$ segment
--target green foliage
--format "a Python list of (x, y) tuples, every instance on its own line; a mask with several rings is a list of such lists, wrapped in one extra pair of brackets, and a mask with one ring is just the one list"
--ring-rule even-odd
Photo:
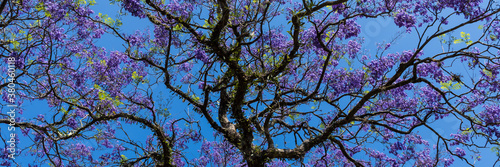
[(454, 84), (453, 85), (453, 81), (449, 81), (447, 82), (440, 82), (441, 88), (441, 89), (446, 90), (457, 90), (461, 88), (462, 84), (463, 83), (458, 82)]

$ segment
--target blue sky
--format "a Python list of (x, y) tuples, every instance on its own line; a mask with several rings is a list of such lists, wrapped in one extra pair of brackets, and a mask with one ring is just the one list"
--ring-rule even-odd
[[(416, 35), (415, 31), (409, 34), (402, 28), (395, 26), (392, 18), (380, 18), (373, 20), (374, 19), (366, 20), (360, 19), (359, 22), (361, 26), (361, 35), (365, 40), (363, 47), (367, 54), (374, 54), (376, 49), (376, 43), (389, 42), (396, 36), (398, 31), (403, 32), (398, 39), (391, 43), (391, 48), (384, 54), (396, 52), (400, 53), (405, 50), (413, 50), (417, 44)], [(152, 33), (153, 28), (147, 19), (139, 19), (134, 17), (126, 16), (122, 18), (123, 25), (120, 30), (125, 33), (130, 34), (138, 30), (143, 30), (147, 28)], [(50, 110), (44, 101), (36, 101), (32, 102), (25, 102), (23, 105), (24, 112), (23, 117), (35, 117), (39, 114), (51, 114)], [(173, 116), (183, 117), (188, 113), (192, 114), (193, 110), (188, 106), (176, 97), (172, 97), (169, 109)], [(433, 124), (439, 132), (443, 132), (444, 136), (448, 137), (449, 133), (456, 133), (460, 122), (452, 119), (445, 119), (441, 121)], [(99, 1), (94, 8), (95, 13), (108, 14), (111, 18), (115, 18), (115, 14), (119, 11), (119, 6), (115, 5), (110, 5), (105, 1)], [(106, 47), (108, 52), (115, 50), (123, 50), (122, 42), (117, 42), (113, 36), (109, 35), (105, 35), (96, 45)], [(482, 160), (476, 163), (477, 166), (492, 166), (493, 162), (497, 159), (496, 155), (489, 149), (481, 149)], [(459, 37), (462, 31), (471, 34), (471, 38), (474, 39), (481, 33), (477, 25), (470, 25), (448, 35)], [(131, 126), (126, 129), (131, 134), (142, 134), (134, 136), (138, 141), (144, 141), (145, 137), (152, 133), (148, 130), (145, 130), (138, 127)], [(440, 41), (436, 40), (430, 43), (424, 50), (426, 56), (441, 52), (441, 45)], [(208, 140), (213, 140), (213, 132), (204, 119), (201, 119), (202, 131), (203, 136)], [(192, 146), (187, 151), (193, 159), (199, 155), (197, 151), (202, 143), (192, 143)], [(431, 144), (436, 142), (437, 138), (424, 129), (417, 129)], [(160, 91), (166, 94), (171, 94), (161, 85), (153, 88), (156, 91)], [(455, 25), (463, 20), (457, 17), (453, 17), (450, 21), (450, 25)], [(455, 158), (454, 166), (462, 166), (466, 165), (457, 158)], [(30, 143), (22, 142), (31, 140), (20, 138), (20, 146), (26, 146)], [(24, 157), (21, 155), (17, 159), (28, 160), (32, 160), (33, 157)], [(454, 70), (460, 71), (461, 74), (467, 69), (458, 67)], [(288, 24), (285, 22), (281, 23), (275, 18), (276, 24)], [(5, 137), (9, 134), (4, 131), (1, 136)], [(88, 143), (92, 146), (97, 147), (94, 143)], [(200, 117), (194, 113), (194, 117)], [(130, 158), (134, 155), (126, 155)], [(456, 45), (466, 45), (462, 43)]]

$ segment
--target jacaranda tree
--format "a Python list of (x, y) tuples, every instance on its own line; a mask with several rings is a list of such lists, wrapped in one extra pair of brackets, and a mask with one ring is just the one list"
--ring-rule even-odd
[[(2, 59), (0, 87), (2, 91), (2, 165), (9, 166), (316, 166), (449, 166), (456, 163), (473, 165), (480, 158), (482, 147), (498, 153), (500, 133), (500, 44), (499, 3), (492, 0), (301, 0), (118, 0), (104, 1), (82, 0), (2, 0), (0, 4), (0, 51)], [(396, 32), (393, 41), (410, 40), (412, 44), (397, 47), (388, 42), (379, 44), (365, 43), (361, 24), (371, 20), (390, 20), (399, 36), (407, 34), (414, 37), (401, 39)], [(120, 7), (118, 14), (93, 10), (96, 6), (110, 4)], [(124, 30), (124, 26), (145, 23), (146, 28), (135, 31)], [(36, 112), (27, 110), (30, 104), (35, 102), (47, 104)], [(456, 129), (447, 129), (446, 121), (459, 121)], [(430, 141), (422, 137), (423, 133), (432, 135), (437, 140)], [(111, 49), (105, 43), (114, 43), (122, 47)], [(469, 32), (471, 25), (476, 33)]]

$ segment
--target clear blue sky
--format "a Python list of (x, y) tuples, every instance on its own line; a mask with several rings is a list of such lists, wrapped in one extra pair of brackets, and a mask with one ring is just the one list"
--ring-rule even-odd
[[(374, 54), (376, 49), (376, 43), (389, 42), (397, 35), (396, 31), (406, 31), (394, 25), (392, 18), (378, 18), (380, 19), (359, 20), (362, 27), (361, 36), (365, 38), (365, 42), (362, 49), (368, 54)], [(415, 30), (411, 34), (403, 33), (401, 37), (391, 43), (391, 48), (384, 53), (398, 52), (400, 53), (405, 50), (413, 50), (417, 45), (417, 40)], [(147, 19), (142, 20), (128, 16), (122, 19), (123, 25), (121, 28), (122, 31), (129, 34), (139, 30), (143, 30), (148, 28), (152, 34), (153, 28)], [(39, 114), (51, 114), (50, 110), (44, 101), (25, 102), (23, 106), (24, 112), (23, 117), (30, 118), (35, 117)], [(447, 138), (450, 133), (456, 133), (460, 122), (450, 119), (446, 119), (434, 124), (438, 132), (442, 132)], [(110, 6), (107, 1), (99, 1), (94, 8), (95, 13), (107, 14), (113, 19), (120, 8), (116, 5)], [(113, 36), (106, 35), (96, 44), (107, 48), (107, 52), (115, 50), (123, 50), (123, 46)], [(169, 109), (174, 116), (185, 116), (185, 113), (193, 110), (176, 97), (171, 100), (173, 100)], [(497, 159), (496, 155), (489, 149), (481, 149), (482, 160), (476, 163), (477, 166), (492, 166), (493, 162)], [(471, 38), (477, 37), (481, 32), (476, 25), (472, 25), (448, 35), (453, 35), (459, 37), (461, 31), (471, 34)], [(436, 40), (423, 50), (426, 56), (441, 52), (441, 47), (440, 42)], [(208, 140), (213, 140), (212, 131), (207, 123), (202, 118), (203, 136)], [(437, 138), (421, 127), (418, 131), (432, 144), (436, 142)], [(195, 158), (199, 154), (197, 151), (201, 143), (193, 143), (192, 147), (186, 151), (190, 152), (191, 158)], [(150, 130), (144, 130), (138, 127), (129, 127), (130, 134), (142, 134), (146, 133), (151, 134)], [(160, 86), (155, 87), (155, 91), (161, 91), (165, 94), (169, 94), (164, 87)], [(464, 166), (465, 164), (455, 157), (454, 166)], [(450, 20), (450, 25), (454, 25), (462, 20), (453, 16), (454, 19)], [(16, 158), (31, 161), (33, 157), (25, 157), (22, 155)], [(29, 140), (21, 138), (21, 146), (27, 146), (28, 143), (22, 141), (29, 141)], [(135, 135), (140, 142), (147, 135)], [(457, 68), (456, 71), (465, 72), (465, 68)], [(5, 137), (9, 134), (4, 131), (1, 136)], [(276, 24), (288, 24), (285, 22), (276, 22)], [(199, 117), (197, 114), (193, 117)], [(98, 147), (90, 143), (94, 147)]]

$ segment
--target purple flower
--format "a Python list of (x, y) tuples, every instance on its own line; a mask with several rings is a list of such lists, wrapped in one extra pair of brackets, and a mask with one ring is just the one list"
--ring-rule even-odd
[(358, 42), (351, 40), (348, 43), (347, 48), (348, 46), (348, 52), (349, 56), (351, 59), (354, 58), (361, 48), (361, 46)]
[(67, 122), (68, 126), (69, 126), (74, 129), (78, 128), (78, 125), (76, 120), (72, 117), (68, 119)]
[(201, 82), (198, 84), (198, 88), (201, 89), (205, 89), (207, 85), (209, 87), (212, 85), (210, 84), (206, 84), (205, 82)]
[(284, 161), (277, 159), (272, 159), (274, 160), (266, 164), (268, 165), (265, 166), (272, 167), (286, 167), (290, 166), (290, 164)]
[(145, 16), (145, 15), (142, 10), (142, 5), (139, 0), (123, 0), (122, 6), (128, 11), (133, 15), (131, 16), (136, 16), (140, 18), (144, 18)]
[(468, 133), (464, 133), (466, 134), (450, 134), (450, 136), (452, 136), (456, 141), (451, 142), (450, 145), (452, 146), (457, 145), (461, 143), (465, 143), (470, 140), (470, 137)]
[(209, 58), (206, 54), (202, 49), (196, 49), (193, 54), (194, 54), (194, 55), (196, 59), (200, 60), (205, 63), (205, 64), (209, 62), (208, 58), (209, 60)]
[(484, 105), (485, 110), (481, 112), (480, 112), (479, 116), (484, 120), (485, 124), (496, 124), (500, 123), (500, 107), (497, 105)]
[(416, 22), (416, 20), (415, 16), (409, 14), (405, 11), (401, 9), (399, 10), (398, 10), (396, 15), (395, 16), (394, 21), (396, 25), (400, 27), (405, 26), (403, 27), (409, 28), (414, 26)]
[(391, 145), (390, 150), (389, 152), (396, 155), (398, 150), (406, 150), (407, 148), (404, 144), (398, 141), (396, 142), (395, 143)]
[(189, 73), (185, 75), (181, 78), (181, 82), (186, 84), (190, 82), (190, 79), (194, 76), (190, 73)]

